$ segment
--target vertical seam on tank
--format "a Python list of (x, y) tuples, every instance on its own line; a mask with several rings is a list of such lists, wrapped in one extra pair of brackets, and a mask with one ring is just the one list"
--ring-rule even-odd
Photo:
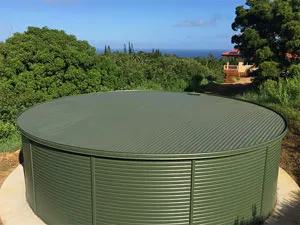
[(92, 208), (92, 224), (95, 225), (96, 225), (96, 202), (95, 185), (95, 159), (92, 155), (90, 158), (90, 162), (91, 178), (91, 192)]
[(32, 187), (33, 191), (32, 189), (33, 195), (33, 207), (35, 212), (37, 212), (36, 201), (36, 197), (35, 182), (34, 176), (33, 163), (34, 163), (33, 160), (32, 146), (31, 141), (29, 141), (30, 157), (31, 163), (31, 167), (32, 183)]
[(261, 202), (261, 207), (260, 211), (261, 211), (260, 213), (262, 216), (263, 210), (264, 194), (265, 186), (265, 182), (267, 165), (268, 149), (268, 145), (266, 148), (264, 167), (264, 172), (262, 185), (262, 189)]
[(194, 187), (195, 171), (195, 160), (191, 160), (191, 174), (190, 191), (190, 204), (189, 221), (189, 225), (192, 225), (193, 223), (193, 205), (194, 191)]

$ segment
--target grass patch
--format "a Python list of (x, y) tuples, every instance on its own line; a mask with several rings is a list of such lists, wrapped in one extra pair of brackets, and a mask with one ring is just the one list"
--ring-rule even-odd
[(294, 107), (289, 105), (285, 105), (278, 103), (268, 102), (263, 99), (259, 93), (253, 92), (248, 92), (241, 95), (234, 96), (238, 99), (241, 99), (260, 104), (261, 105), (265, 106), (274, 110), (284, 116), (284, 117), (287, 121), (289, 129), (289, 131), (297, 133), (300, 133), (300, 109), (297, 108), (299, 107)]
[(21, 136), (18, 134), (14, 134), (9, 137), (4, 139), (0, 139), (0, 153), (14, 152), (15, 151), (21, 148)]

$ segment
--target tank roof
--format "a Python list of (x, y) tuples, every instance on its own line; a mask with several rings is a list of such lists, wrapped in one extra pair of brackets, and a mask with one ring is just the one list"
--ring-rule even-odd
[(111, 92), (97, 93), (66, 97), (33, 106), (21, 114), (17, 120), (18, 127), (23, 135), (38, 143), (62, 150), (91, 155), (122, 158), (166, 159), (170, 158), (181, 159), (187, 158), (216, 157), (232, 154), (237, 154), (242, 151), (253, 150), (253, 146), (261, 146), (266, 143), (283, 137), (287, 127), (284, 119), (276, 112), (260, 106), (242, 101), (202, 94), (193, 95), (185, 93), (143, 91), (122, 91), (120, 92)]

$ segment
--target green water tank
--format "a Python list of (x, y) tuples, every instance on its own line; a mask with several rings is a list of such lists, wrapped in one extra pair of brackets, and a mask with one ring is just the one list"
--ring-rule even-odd
[(266, 108), (242, 101), (201, 94), (142, 91), (125, 91), (119, 92), (96, 93), (62, 98), (34, 106), (22, 113), (16, 120), (23, 138), (24, 166), (27, 201), (34, 212), (46, 223), (52, 225), (90, 225), (225, 225), (236, 224), (242, 220), (252, 220), (253, 214), (266, 218), (272, 210), (276, 202), (276, 193), (281, 141), (287, 130), (286, 122), (280, 115)]

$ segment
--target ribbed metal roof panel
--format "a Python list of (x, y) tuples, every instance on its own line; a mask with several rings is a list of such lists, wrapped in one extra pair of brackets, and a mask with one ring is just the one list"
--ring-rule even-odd
[(243, 151), (250, 151), (263, 144), (281, 138), (286, 130), (286, 124), (283, 118), (275, 112), (260, 106), (241, 101), (202, 94), (198, 95), (190, 95), (186, 93), (155, 92), (147, 91), (128, 91), (126, 92), (117, 92), (99, 93), (75, 96), (59, 99), (35, 106), (24, 112), (19, 116), (17, 122), (22, 134), (39, 143), (71, 152), (98, 156), (123, 158), (167, 159), (200, 158), (238, 154)]

